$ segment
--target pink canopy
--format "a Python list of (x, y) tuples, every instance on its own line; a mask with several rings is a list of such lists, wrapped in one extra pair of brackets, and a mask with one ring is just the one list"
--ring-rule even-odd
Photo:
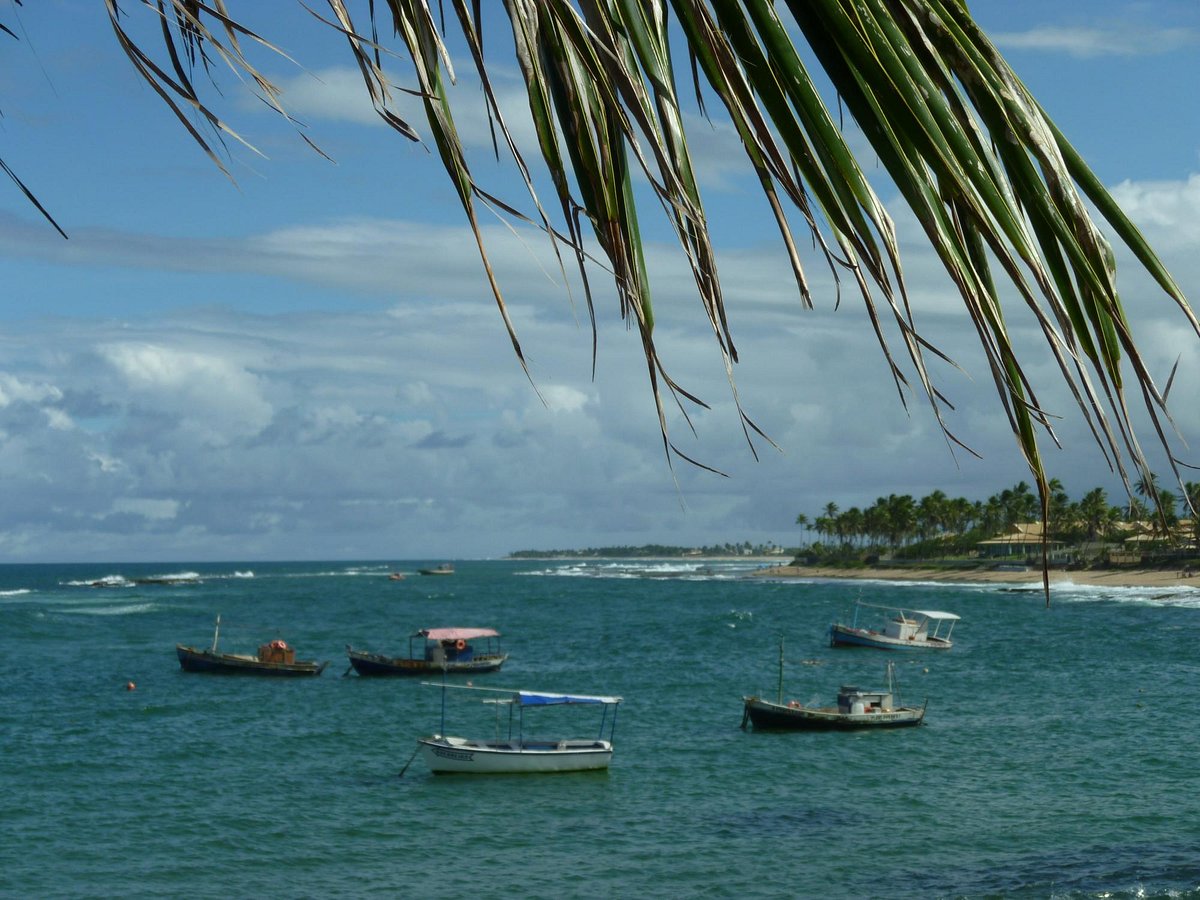
[(442, 641), (471, 640), (476, 638), (499, 637), (499, 633), (493, 629), (483, 628), (462, 628), (448, 627), (446, 628), (435, 628), (423, 630), (417, 633), (431, 640)]

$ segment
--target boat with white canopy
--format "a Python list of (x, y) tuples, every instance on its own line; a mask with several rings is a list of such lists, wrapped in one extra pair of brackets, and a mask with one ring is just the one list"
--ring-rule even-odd
[[(834, 622), (829, 628), (830, 646), (861, 646), (881, 649), (911, 651), (918, 650), (947, 650), (952, 647), (951, 634), (959, 616), (949, 612), (929, 610), (915, 610), (870, 604), (859, 601), (855, 606), (853, 620), (848, 624)], [(941, 629), (946, 626), (944, 635)]]
[[(572, 772), (607, 769), (613, 753), (613, 736), (620, 697), (551, 693), (422, 682), (442, 689), (441, 725), (438, 733), (417, 739), (418, 749), (434, 774), (459, 773), (496, 774)], [(483, 692), (482, 702), (495, 706), (495, 736), (491, 739), (476, 739), (446, 735), (445, 726), (447, 692), (454, 690)], [(601, 717), (596, 736), (571, 738), (533, 736), (532, 731), (542, 709), (584, 706), (599, 707)]]

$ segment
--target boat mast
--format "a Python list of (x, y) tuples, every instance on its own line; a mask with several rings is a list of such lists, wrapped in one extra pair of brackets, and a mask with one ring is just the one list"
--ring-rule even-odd
[(894, 673), (894, 661), (889, 660), (887, 664), (887, 684), (889, 693), (894, 693), (893, 703), (894, 707), (900, 707), (902, 699), (896, 685)]
[(217, 648), (220, 620), (220, 615), (218, 614), (215, 625), (213, 642), (212, 643), (211, 652), (215, 654), (217, 650)]
[(441, 687), (441, 706), (440, 717), (439, 736), (445, 736), (445, 723), (446, 701), (447, 690), (446, 669), (443, 665), (443, 675)]
[(781, 634), (779, 644), (778, 689), (777, 704), (783, 704), (783, 680), (784, 658), (784, 639)]

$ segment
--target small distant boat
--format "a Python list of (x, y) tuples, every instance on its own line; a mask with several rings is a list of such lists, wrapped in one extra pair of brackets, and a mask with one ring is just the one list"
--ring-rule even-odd
[(842, 686), (838, 692), (836, 706), (809, 707), (795, 700), (783, 702), (783, 640), (780, 644), (780, 676), (778, 697), (774, 702), (755, 696), (743, 697), (744, 708), (741, 728), (745, 728), (748, 721), (757, 730), (842, 730), (917, 726), (923, 722), (928, 701), (920, 707), (903, 706), (896, 686), (893, 661), (887, 663), (887, 688), (883, 690), (863, 690), (855, 686)]
[(277, 639), (260, 645), (256, 655), (221, 653), (217, 650), (220, 620), (218, 615), (211, 649), (202, 649), (176, 644), (176, 652), (181, 667), (184, 671), (218, 674), (241, 674), (290, 677), (295, 676), (319, 676), (327, 666), (327, 662), (295, 660), (295, 650), (283, 640)]
[[(498, 632), (489, 628), (434, 628), (419, 631), (410, 636), (408, 657), (394, 657), (346, 647), (352, 668), (360, 675), (368, 676), (387, 675), (434, 675), (444, 672), (450, 674), (474, 674), (499, 670), (509, 654), (501, 652)], [(481, 649), (472, 642), (486, 641)]]
[[(425, 682), (427, 685), (450, 689), (485, 691), (505, 695), (503, 699), (484, 700), (497, 705), (497, 735), (501, 728), (500, 707), (508, 706), (507, 738), (477, 740), (445, 735), (445, 700), (442, 704), (442, 725), (440, 733), (418, 739), (417, 752), (421, 753), (433, 773), (505, 774), (558, 773), (608, 769), (613, 751), (613, 734), (620, 697), (547, 693), (502, 689), (477, 688)], [(534, 738), (526, 735), (526, 709), (565, 705), (597, 705), (603, 708), (597, 738)]]
[(405, 580), (406, 577), (404, 573), (398, 572), (393, 572), (388, 575), (388, 579), (392, 581), (398, 581)]
[[(834, 623), (829, 627), (830, 646), (860, 646), (892, 650), (947, 650), (952, 647), (951, 634), (955, 624), (961, 617), (953, 613), (928, 610), (909, 610), (896, 607), (879, 606), (858, 602), (855, 606), (854, 617), (850, 624)], [(877, 621), (860, 625), (860, 615), (864, 609), (882, 611), (875, 614)], [(944, 635), (940, 632), (944, 623), (949, 623)]]
[(450, 563), (443, 563), (437, 566), (428, 568), (422, 568), (418, 570), (419, 574), (424, 576), (453, 575), (455, 571), (454, 566)]

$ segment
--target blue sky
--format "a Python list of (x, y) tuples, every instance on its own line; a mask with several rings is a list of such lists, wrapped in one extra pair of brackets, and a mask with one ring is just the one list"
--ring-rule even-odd
[[(543, 403), (516, 362), (457, 202), (435, 156), (376, 122), (347, 53), (298, 3), (270, 3), (273, 22), (254, 22), (303, 67), (263, 53), (255, 57), (331, 164), (222, 71), (220, 111), (263, 157), (230, 143), (231, 182), (212, 165), (132, 69), (117, 45), (100, 2), (0, 3), (0, 19), (20, 40), (0, 36), (0, 157), (30, 186), (71, 237), (62, 240), (8, 181), (0, 182), (0, 561), (494, 557), (518, 549), (657, 543), (691, 545), (746, 541), (796, 544), (796, 514), (869, 503), (887, 493), (986, 496), (1027, 477), (954, 294), (902, 209), (893, 205), (919, 324), (970, 373), (936, 372), (956, 408), (949, 425), (984, 458), (951, 452), (919, 395), (903, 410), (857, 298), (845, 292), (840, 308), (811, 258), (818, 308), (802, 310), (776, 235), (727, 126), (699, 126), (693, 138), (741, 361), (734, 371), (744, 408), (781, 449), (759, 442), (757, 461), (743, 439), (719, 356), (698, 315), (685, 264), (657, 224), (650, 257), (662, 354), (673, 377), (713, 406), (669, 425), (681, 449), (729, 475), (727, 479), (665, 459), (636, 335), (626, 330), (610, 288), (598, 292), (599, 352), (593, 380), (586, 310), (566, 293), (538, 235), (489, 221), (488, 245)], [(1150, 239), (1194, 303), (1200, 290), (1200, 9), (1196, 2), (974, 2), (974, 15)], [(1152, 370), (1161, 382), (1180, 359), (1173, 395), (1177, 426), (1193, 445), (1200, 434), (1200, 353), (1181, 316), (1128, 265), (1120, 287)], [(1121, 493), (1043, 352), (1030, 357), (1065, 449), (1046, 448), (1047, 466), (1075, 498), (1096, 485)], [(511, 200), (523, 199), (509, 172), (492, 162), (467, 59), (459, 59), (461, 118), (480, 182)], [(500, 91), (521, 130), (514, 68), (500, 66)], [(394, 82), (410, 83), (401, 58), (389, 66)], [(139, 3), (126, 3), (133, 24), (147, 19)]]

